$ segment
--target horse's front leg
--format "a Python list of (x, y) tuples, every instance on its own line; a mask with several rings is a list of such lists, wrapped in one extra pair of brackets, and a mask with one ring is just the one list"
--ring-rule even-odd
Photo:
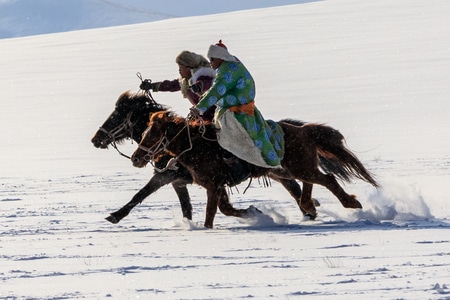
[[(169, 169), (162, 173), (166, 180), (164, 184), (171, 183), (178, 197), (181, 206), (183, 217), (192, 220), (192, 208), (191, 201), (188, 190), (186, 186), (188, 184), (192, 184), (193, 182), (192, 176), (186, 168), (178, 164), (176, 164), (177, 169), (173, 170)], [(155, 162), (155, 166), (160, 169), (165, 168), (173, 156), (164, 154), (158, 158)]]
[(220, 195), (218, 195), (218, 190), (214, 187), (210, 188), (207, 188), (207, 201), (206, 210), (205, 221), (204, 226), (207, 228), (213, 228), (214, 219), (217, 212), (217, 211)]
[(172, 185), (178, 197), (181, 206), (183, 217), (192, 220), (192, 207), (189, 193), (185, 182), (175, 181), (172, 184)]
[[(179, 179), (179, 184), (176, 189), (178, 195), (187, 196), (187, 198), (180, 199), (180, 203), (185, 206), (190, 205), (190, 199), (186, 187), (184, 182), (189, 182), (189, 179), (179, 178), (178, 173), (170, 170), (162, 173), (155, 172), (154, 176), (150, 180), (138, 193), (134, 195), (131, 201), (118, 210), (110, 214), (106, 219), (107, 220), (112, 223), (115, 224), (119, 223), (121, 219), (128, 215), (134, 207), (142, 202), (148, 196), (156, 191), (160, 188), (165, 185), (173, 182), (177, 179)], [(191, 182), (192, 180), (191, 176), (190, 178)], [(183, 189), (186, 189), (184, 193)]]

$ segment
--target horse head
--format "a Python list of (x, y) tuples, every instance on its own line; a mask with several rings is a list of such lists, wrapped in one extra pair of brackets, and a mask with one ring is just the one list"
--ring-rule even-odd
[[(150, 121), (147, 128), (142, 135), (142, 138), (136, 150), (131, 157), (134, 166), (141, 168), (147, 165), (148, 162), (153, 161), (155, 157), (168, 150), (174, 157), (178, 154), (176, 150), (173, 152), (168, 149), (170, 143), (171, 149), (178, 144), (180, 134), (184, 129), (189, 127), (185, 119), (170, 111), (161, 111), (156, 113), (155, 113), (150, 117)], [(189, 140), (189, 129), (186, 135), (183, 136), (185, 140)]]
[(120, 143), (127, 139), (132, 139), (138, 142), (142, 134), (147, 127), (148, 118), (151, 113), (165, 109), (164, 106), (160, 105), (143, 93), (132, 94), (129, 90), (120, 95), (115, 105), (114, 111), (113, 111), (95, 134), (91, 141), (96, 148), (107, 148), (111, 144)]

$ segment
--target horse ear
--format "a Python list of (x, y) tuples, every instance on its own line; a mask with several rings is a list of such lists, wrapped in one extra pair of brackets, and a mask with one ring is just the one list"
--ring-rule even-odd
[(115, 107), (117, 107), (122, 104), (125, 100), (129, 98), (129, 91), (126, 91), (122, 93), (118, 98), (115, 104)]
[(165, 116), (166, 112), (161, 112), (157, 114), (157, 118), (160, 120), (163, 120), (161, 119), (165, 118)]
[(151, 113), (150, 111), (149, 116), (149, 121), (148, 125), (150, 125), (150, 123), (154, 122), (159, 117), (159, 113), (158, 112), (154, 113)]

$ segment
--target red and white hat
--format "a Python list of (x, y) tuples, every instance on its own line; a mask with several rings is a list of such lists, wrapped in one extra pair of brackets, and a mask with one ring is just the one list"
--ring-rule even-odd
[(225, 61), (235, 62), (239, 61), (235, 57), (228, 52), (227, 48), (222, 42), (222, 40), (218, 40), (220, 41), (216, 44), (210, 46), (208, 51), (207, 56), (209, 59), (213, 58), (217, 58), (221, 59)]

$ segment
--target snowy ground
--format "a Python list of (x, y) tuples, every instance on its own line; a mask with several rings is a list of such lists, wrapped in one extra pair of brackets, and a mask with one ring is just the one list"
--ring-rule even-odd
[[(75, 298), (156, 299), (268, 299), (326, 298), (341, 299), (450, 299), (450, 210), (448, 206), (450, 170), (449, 96), (450, 92), (450, 28), (448, 24), (450, 1), (386, 1), (329, 0), (290, 6), (198, 17), (182, 18), (137, 25), (1, 40), (0, 72), (0, 135), (4, 139), (0, 151), (0, 299), (70, 299)], [(303, 220), (295, 203), (278, 184), (263, 189), (256, 181), (245, 195), (233, 190), (232, 201), (236, 207), (256, 206), (273, 218), (273, 222), (262, 219), (252, 223), (217, 214), (213, 230), (202, 229), (206, 192), (198, 186), (189, 187), (194, 207), (193, 223), (184, 222), (174, 191), (168, 186), (150, 197), (118, 225), (109, 224), (104, 217), (127, 202), (150, 178), (153, 169), (135, 169), (113, 150), (98, 150), (91, 145), (90, 138), (112, 110), (118, 95), (126, 89), (137, 90), (136, 71), (154, 80), (175, 78), (178, 74), (174, 58), (183, 48), (206, 54), (207, 47), (220, 38), (248, 66), (257, 82), (257, 105), (266, 117), (277, 120), (286, 117), (329, 124), (345, 135), (349, 146), (377, 177), (383, 187), (377, 190), (361, 182), (344, 185), (346, 190), (357, 195), (364, 208), (358, 212), (343, 208), (329, 192), (320, 187), (314, 187), (314, 195), (321, 203), (318, 219), (314, 222)], [(180, 94), (160, 94), (154, 97), (186, 115), (189, 106)], [(137, 145), (128, 143), (121, 150), (130, 154)]]

